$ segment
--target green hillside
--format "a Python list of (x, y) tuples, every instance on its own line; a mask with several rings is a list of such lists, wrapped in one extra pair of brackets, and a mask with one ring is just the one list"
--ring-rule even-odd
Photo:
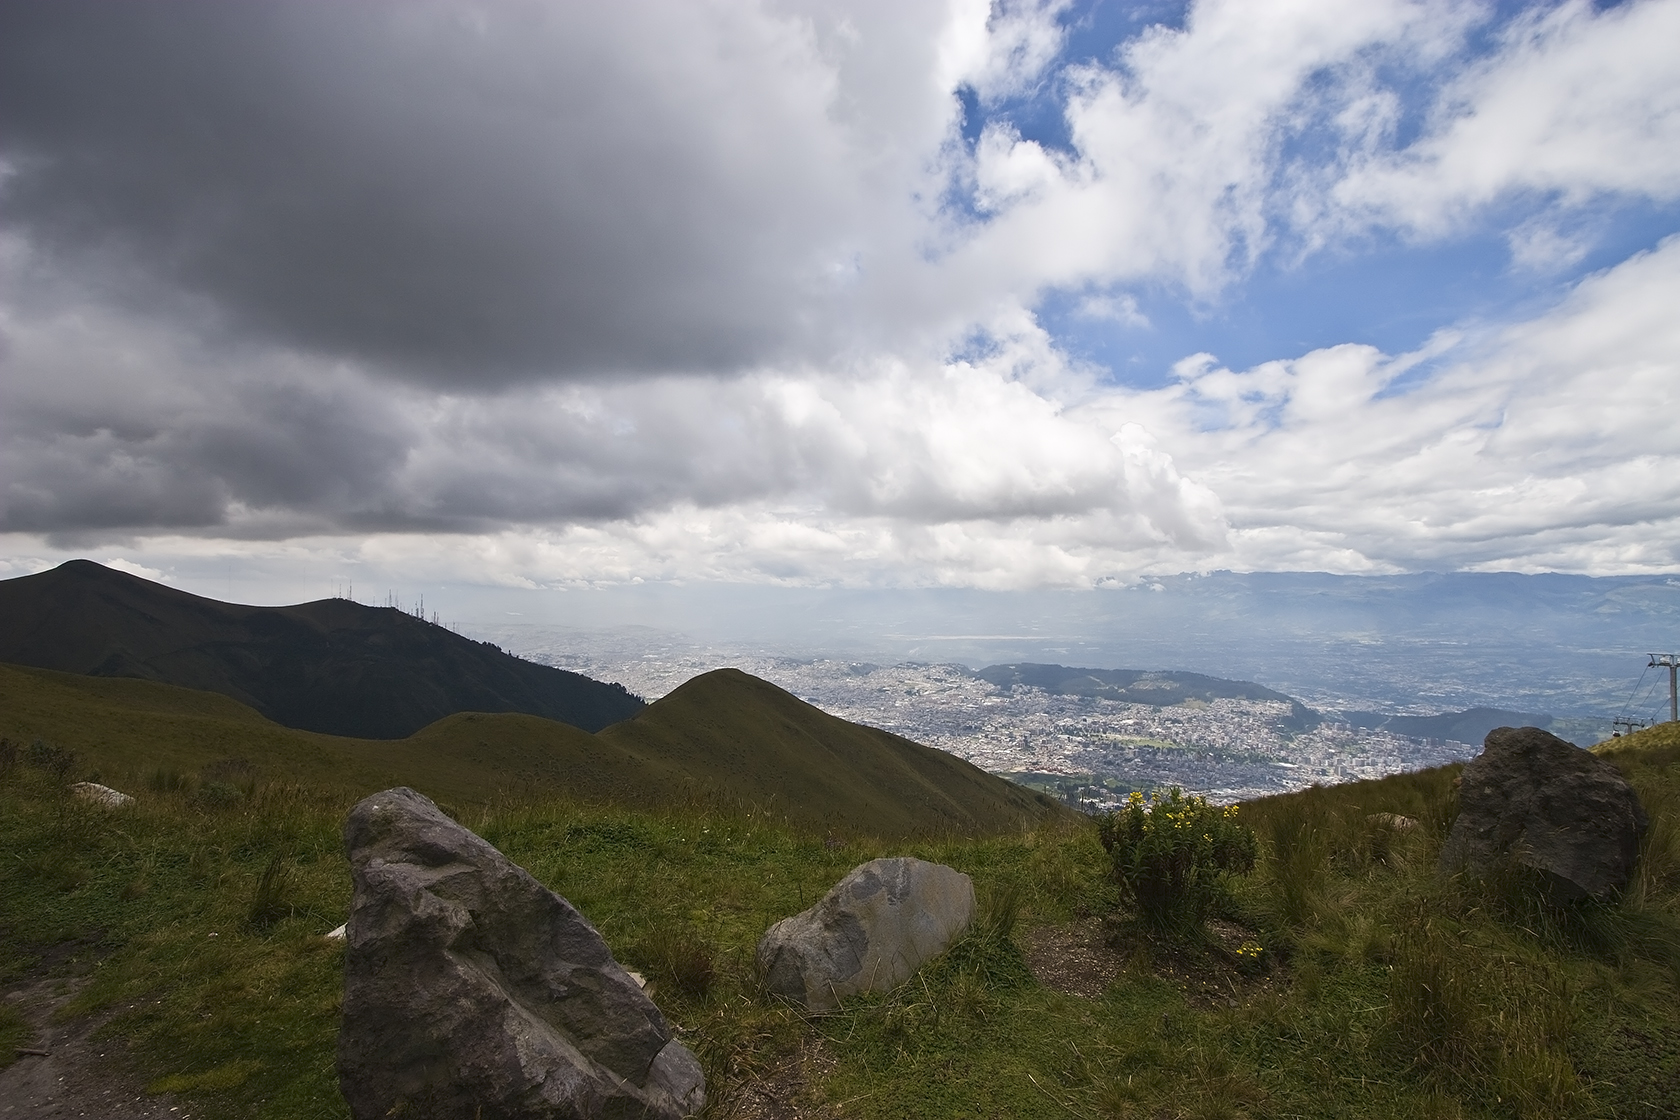
[(898, 836), (922, 832), (990, 833), (1032, 822), (1055, 813), (1053, 799), (999, 779), (951, 755), (880, 730), (838, 719), (762, 680), (731, 668), (698, 676), (650, 706), (643, 714), (600, 732), (598, 739), (687, 774), (707, 774), (711, 789), (747, 803), (769, 796), (768, 805), (791, 819), (848, 832)]
[[(223, 698), (130, 682), (0, 668), (0, 789), (0, 989), (43, 978), (61, 980), (63, 1024), (110, 1017), (83, 1077), (207, 1120), (344, 1118), (333, 1070), (343, 948), (319, 937), (346, 917), (350, 886), (339, 833), (350, 802), (405, 768), (467, 824), (584, 911), (620, 959), (652, 978), (654, 997), (704, 1064), (715, 1118), (810, 1115), (861, 1120), (949, 1120), (971, 1116), (1116, 1120), (1541, 1120), (1663, 1120), (1680, 1114), (1680, 727), (1650, 728), (1602, 750), (1637, 788), (1652, 818), (1632, 884), (1618, 902), (1555, 908), (1533, 903), (1519, 881), (1439, 879), (1434, 861), (1456, 811), (1455, 766), (1265, 799), (1237, 809), (1260, 838), (1254, 873), (1231, 880), (1206, 940), (1145, 936), (1120, 905), (1091, 824), (1065, 813), (972, 839), (950, 829), (894, 840), (836, 830), (823, 813), (803, 809), (804, 824), (726, 796), (647, 798), (662, 765), (710, 760), (720, 788), (745, 780), (734, 737), (749, 729), (772, 758), (806, 749), (881, 767), (885, 745), (862, 732), (829, 738), (807, 708), (740, 674), (712, 675), (649, 709), (647, 723), (594, 736), (520, 717), (452, 717), (401, 743), (338, 740), (280, 729)], [(852, 866), (879, 855), (914, 855), (947, 863), (975, 877), (982, 918), (966, 938), (903, 987), (814, 1020), (766, 995), (754, 971), (753, 946), (768, 924), (808, 906)], [(98, 773), (138, 798), (115, 815), (69, 797), (66, 783)], [(0, 1068), (34, 1037), (14, 1002), (0, 1000)], [(633, 788), (633, 803), (556, 792), (567, 768), (603, 775), (596, 791)], [(526, 766), (513, 787), (485, 766)], [(671, 744), (684, 718), (697, 726), (680, 751)], [(1417, 828), (1394, 830), (1389, 813), (1415, 818)]]
[(855, 835), (986, 833), (1017, 829), (1064, 811), (1052, 800), (984, 772), (951, 755), (828, 715), (772, 685), (734, 670), (719, 670), (689, 682), (636, 717), (594, 735), (557, 722), (520, 714), (460, 713), (443, 718), (403, 740), (350, 739), (284, 728), (227, 697), (147, 681), (91, 677), (0, 664), (0, 734), (24, 744), (41, 737), (73, 751), (82, 766), (112, 784), (148, 782), (158, 769), (186, 773), (211, 768), (363, 794), (404, 783), (450, 806), (484, 805), (503, 800), (557, 797), (631, 805), (703, 803), (753, 808), (804, 827)]

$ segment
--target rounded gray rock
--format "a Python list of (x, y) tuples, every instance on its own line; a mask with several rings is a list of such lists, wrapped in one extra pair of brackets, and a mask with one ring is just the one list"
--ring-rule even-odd
[(876, 859), (851, 870), (816, 906), (772, 925), (757, 945), (757, 962), (769, 990), (817, 1011), (832, 1010), (846, 996), (867, 991), (886, 991), (907, 979), (925, 962), (941, 953), (967, 929), (975, 913), (975, 896), (971, 878), (947, 866), (907, 857)]

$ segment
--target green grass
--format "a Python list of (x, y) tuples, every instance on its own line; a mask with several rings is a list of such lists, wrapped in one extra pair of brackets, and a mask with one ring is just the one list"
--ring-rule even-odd
[[(196, 778), (175, 789), (137, 789), (137, 804), (113, 815), (67, 797), (43, 771), (23, 766), (0, 785), (11, 850), (0, 884), (7, 899), (0, 981), (31, 974), (55, 946), (76, 940), (86, 950), (62, 965), (92, 977), (69, 1010), (124, 1007), (113, 1028), (137, 1040), (151, 1090), (186, 1093), (208, 1115), (342, 1116), (333, 1069), (342, 949), (318, 936), (345, 919), (350, 885), (337, 836), (348, 800), (291, 786), (258, 784), (233, 804), (205, 803)], [(1091, 867), (1069, 865), (1068, 837), (1015, 836), (976, 841), (846, 842), (791, 831), (767, 815), (688, 808), (643, 812), (550, 801), (542, 805), (480, 810), (465, 821), (586, 913), (626, 963), (652, 978), (658, 998), (705, 1059), (720, 1098), (757, 1072), (808, 1028), (799, 1014), (761, 996), (751, 960), (756, 940), (770, 922), (809, 905), (856, 863), (888, 852), (917, 854), (955, 864), (987, 882), (1027, 883), (1037, 912), (1055, 912), (1057, 891), (1074, 898), (1092, 882)]]
[(1052, 799), (993, 776), (949, 754), (828, 715), (770, 684), (734, 670), (721, 670), (696, 678), (628, 720), (593, 735), (562, 723), (522, 714), (457, 713), (400, 740), (360, 740), (289, 729), (224, 696), (146, 681), (92, 677), (0, 664), (0, 734), (25, 745), (40, 737), (75, 755), (82, 773), (143, 785), (204, 772), (226, 797), (242, 782), (283, 778), (317, 789), (367, 792), (407, 784), (454, 811), (555, 797), (624, 805), (728, 804), (766, 811), (794, 826), (837, 836), (996, 833), (1069, 813)]
[[(1657, 727), (1606, 752), (1633, 780), (1654, 819), (1637, 877), (1621, 903), (1551, 911), (1514, 905), (1508, 885), (1437, 879), (1433, 863), (1454, 811), (1453, 768), (1266, 799), (1240, 810), (1263, 842), (1257, 870), (1233, 881), (1224, 917), (1264, 947), (1259, 975), (1245, 974), (1216, 948), (1129, 942), (1126, 971), (1095, 1001), (1040, 987), (1020, 953), (1034, 927), (1112, 913), (1118, 899), (1093, 827), (1067, 819), (971, 840), (951, 835), (889, 841), (788, 824), (776, 811), (697, 801), (636, 809), (503, 791), (441, 799), (467, 824), (580, 907), (623, 960), (654, 980), (654, 997), (703, 1061), (718, 1116), (799, 1052), (821, 1049), (817, 1091), (851, 1117), (1326, 1118), (1666, 1117), (1680, 1114), (1680, 733)], [(26, 748), (0, 776), (0, 982), (59, 971), (88, 977), (68, 1013), (114, 1010), (108, 1030), (130, 1038), (150, 1090), (177, 1092), (198, 1116), (343, 1117), (333, 1066), (343, 949), (319, 936), (345, 919), (350, 887), (338, 836), (345, 811), (367, 789), (327, 768), (287, 779), (256, 750), (210, 737), (207, 750), (160, 737), (138, 712), (126, 733), (67, 712), (63, 724), (78, 761), (64, 776)], [(768, 923), (808, 906), (857, 862), (891, 853), (948, 862), (975, 877), (984, 918), (951, 952), (894, 992), (855, 1000), (835, 1014), (811, 1019), (765, 995), (753, 971), (753, 945)], [(67, 797), (62, 784), (93, 771), (138, 798), (128, 810), (106, 813)], [(230, 727), (229, 713), (214, 705), (203, 713), (159, 712), (177, 732), (193, 717)], [(1395, 830), (1373, 814), (1398, 813), (1421, 821), (1417, 830)], [(122, 733), (157, 751), (122, 750)]]

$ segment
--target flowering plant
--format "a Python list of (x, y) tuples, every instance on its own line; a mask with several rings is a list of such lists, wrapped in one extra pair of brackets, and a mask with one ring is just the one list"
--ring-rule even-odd
[(1219, 897), (1221, 875), (1245, 873), (1253, 868), (1259, 848), (1253, 831), (1239, 822), (1237, 806), (1215, 807), (1199, 796), (1186, 797), (1175, 787), (1164, 797), (1147, 798), (1134, 791), (1120, 810), (1099, 816), (1099, 835), (1112, 860), (1114, 875), (1125, 903), (1133, 907), (1144, 923), (1161, 931), (1182, 931), (1202, 926)]

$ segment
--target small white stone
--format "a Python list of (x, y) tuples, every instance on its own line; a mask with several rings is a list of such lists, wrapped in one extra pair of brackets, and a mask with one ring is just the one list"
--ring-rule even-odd
[(70, 787), (78, 798), (108, 809), (117, 809), (134, 803), (133, 797), (112, 788), (92, 782), (79, 782)]

